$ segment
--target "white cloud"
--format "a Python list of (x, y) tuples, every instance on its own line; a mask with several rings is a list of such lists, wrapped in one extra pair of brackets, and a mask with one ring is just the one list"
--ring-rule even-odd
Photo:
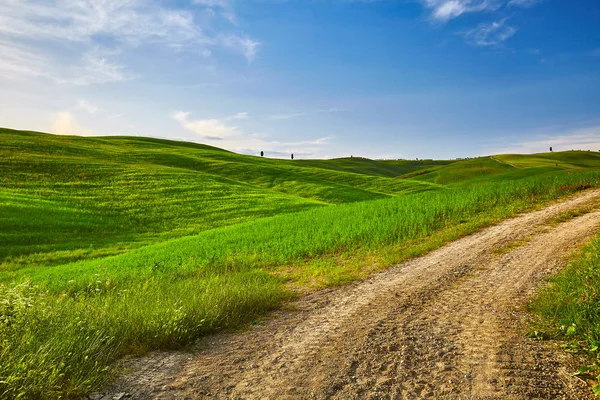
[(45, 2), (33, 0), (9, 0), (0, 6), (1, 23), (0, 33), (11, 36), (48, 41), (58, 39), (73, 42), (93, 42), (96, 35), (105, 35), (116, 41), (130, 45), (139, 45), (143, 43), (156, 43), (172, 45), (183, 45), (195, 47), (209, 45), (215, 40), (203, 32), (203, 28), (195, 23), (194, 15), (190, 10), (164, 8), (160, 2), (124, 0), (57, 0)]
[(520, 7), (527, 8), (532, 7), (537, 4), (541, 2), (543, 0), (510, 0), (508, 4), (508, 6)]
[(185, 128), (196, 133), (199, 137), (215, 140), (220, 140), (233, 137), (238, 135), (237, 128), (235, 127), (225, 125), (222, 121), (216, 119), (194, 120), (188, 120), (189, 113), (181, 111), (178, 111), (172, 114), (173, 119), (180, 122)]
[(226, 119), (229, 120), (244, 120), (249, 118), (249, 114), (246, 112), (239, 112), (232, 116), (227, 117)]
[(108, 61), (107, 58), (99, 56), (95, 54), (88, 53), (83, 56), (83, 63), (73, 69), (72, 78), (58, 79), (59, 83), (85, 86), (92, 84), (97, 84), (123, 81), (131, 79), (135, 77), (132, 73), (128, 72), (125, 66)]
[(502, 1), (496, 0), (422, 0), (422, 4), (431, 11), (431, 18), (436, 21), (442, 22), (446, 22), (467, 13), (490, 11), (494, 11), (498, 9), (502, 6)]
[(187, 118), (189, 114), (189, 112), (185, 112), (180, 110), (181, 111), (177, 111), (172, 114), (172, 118), (176, 120), (177, 121), (182, 122), (182, 123), (187, 121)]
[(455, 0), (421, 0), (422, 5), (430, 10), (431, 18), (435, 21), (442, 22), (446, 22), (467, 13), (488, 12), (492, 12), (498, 10), (503, 7), (514, 7), (529, 8), (541, 2), (543, 0)]
[(42, 76), (48, 76), (43, 67), (48, 64), (49, 60), (45, 57), (37, 53), (32, 49), (26, 46), (15, 47), (11, 42), (0, 40), (0, 54), (3, 54), (0, 58), (0, 71), (4, 77), (8, 79), (27, 78)]
[(332, 137), (324, 137), (315, 139), (292, 142), (284, 142), (276, 140), (269, 140), (269, 135), (265, 134), (247, 134), (237, 127), (226, 124), (225, 122), (217, 119), (209, 119), (191, 120), (189, 117), (190, 113), (182, 111), (177, 111), (170, 116), (182, 125), (183, 128), (194, 133), (199, 140), (203, 143), (238, 152), (249, 154), (259, 154), (261, 150), (267, 152), (268, 155), (287, 158), (291, 154), (307, 156), (318, 154), (328, 145)]
[(255, 41), (246, 37), (241, 37), (237, 35), (220, 35), (216, 40), (216, 42), (226, 47), (230, 48), (235, 49), (243, 53), (247, 60), (250, 62), (254, 60), (257, 52), (258, 47), (260, 46), (260, 42)]
[(467, 41), (477, 46), (500, 46), (517, 32), (517, 29), (506, 24), (506, 19), (498, 21), (479, 25), (478, 27), (469, 31), (462, 33), (467, 40)]
[(84, 99), (80, 99), (77, 104), (76, 109), (83, 110), (91, 114), (94, 114), (99, 111), (99, 108), (91, 103)]
[(44, 78), (58, 84), (78, 86), (85, 86), (93, 84), (123, 81), (136, 77), (127, 70), (125, 66), (109, 62), (105, 56), (97, 50), (90, 51), (81, 55), (77, 61), (65, 61), (61, 62), (60, 58), (44, 52), (44, 51), (28, 45), (15, 45), (7, 40), (2, 40), (0, 34), (0, 73), (0, 79), (23, 80), (38, 77)]
[[(121, 49), (125, 54), (128, 49), (144, 46), (162, 46), (179, 51), (188, 51), (208, 57), (212, 54), (211, 49), (218, 47), (228, 49), (242, 55), (250, 62), (255, 58), (260, 43), (246, 36), (225, 31), (236, 26), (232, 24), (212, 23), (215, 16), (213, 9), (219, 9), (227, 20), (232, 20), (233, 9), (227, 0), (195, 0), (196, 6), (190, 9), (177, 8), (175, 4), (158, 0), (5, 0), (0, 3), (0, 69), (3, 77), (45, 77), (62, 84), (85, 85), (121, 81), (134, 78), (135, 74), (129, 72), (126, 66), (115, 60), (116, 52), (107, 51), (106, 45), (110, 42), (110, 49)], [(198, 9), (212, 11), (203, 14)]]
[(333, 113), (349, 111), (349, 109), (341, 108), (331, 108), (327, 109), (322, 109), (310, 112), (295, 112), (284, 114), (280, 114), (270, 115), (268, 119), (275, 120), (284, 120), (307, 115), (325, 113)]
[(300, 112), (294, 112), (296, 113), (282, 114), (278, 114), (269, 116), (269, 119), (276, 120), (283, 120), (301, 116), (308, 115), (308, 113)]
[(600, 126), (593, 126), (560, 133), (554, 133), (539, 135), (534, 139), (512, 144), (513, 145), (495, 150), (491, 154), (531, 153), (547, 152), (551, 146), (554, 151), (579, 150), (585, 150), (600, 151)]
[[(480, 13), (485, 12), (499, 14), (501, 10), (505, 16), (508, 8), (529, 8), (542, 2), (544, 0), (419, 0), (423, 6), (429, 10), (430, 14), (430, 19), (435, 22), (444, 23), (468, 13)], [(478, 46), (494, 46), (498, 47), (505, 41), (517, 32), (517, 28), (505, 24), (506, 18), (499, 21), (481, 24), (476, 28), (461, 34), (472, 44)]]
[(201, 5), (209, 7), (215, 7), (226, 8), (230, 6), (229, 1), (225, 0), (193, 0), (193, 4)]
[(61, 135), (74, 135), (85, 136), (92, 135), (92, 131), (89, 129), (82, 128), (75, 120), (71, 113), (63, 111), (56, 114), (51, 130), (53, 133)]
[(316, 113), (334, 113), (341, 112), (350, 111), (350, 109), (344, 108), (328, 108), (330, 109), (325, 109), (317, 110)]

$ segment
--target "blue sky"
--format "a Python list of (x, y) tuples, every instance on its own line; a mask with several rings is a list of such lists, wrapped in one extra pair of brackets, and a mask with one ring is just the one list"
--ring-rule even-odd
[(262, 150), (274, 157), (321, 158), (355, 155), (377, 158), (455, 158), (507, 152), (540, 152), (552, 145), (556, 150), (579, 149), (600, 150), (600, 3), (596, 0), (231, 0), (0, 0), (0, 126), (65, 134), (149, 136), (204, 143), (243, 153), (256, 154)]

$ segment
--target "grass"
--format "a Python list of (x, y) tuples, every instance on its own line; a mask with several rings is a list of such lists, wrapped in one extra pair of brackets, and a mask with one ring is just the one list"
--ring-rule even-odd
[(519, 168), (557, 167), (563, 169), (582, 169), (591, 167), (596, 168), (600, 167), (600, 152), (582, 151), (568, 151), (564, 152), (553, 152), (530, 155), (498, 155), (494, 157), (503, 162), (509, 163)]
[[(207, 146), (145, 138), (80, 138), (1, 130), (0, 167), (2, 186), (0, 190), (0, 325), (0, 398), (75, 398), (102, 385), (114, 372), (111, 363), (126, 355), (185, 346), (205, 334), (246, 325), (300, 291), (339, 284), (367, 276), (370, 272), (431, 250), (478, 229), (582, 189), (600, 185), (600, 172), (582, 172), (578, 169), (516, 168), (490, 158), (454, 162), (379, 161), (360, 159), (286, 161), (239, 155)], [(392, 175), (411, 173), (416, 179), (395, 179)]]
[(504, 174), (512, 172), (515, 168), (508, 165), (494, 160), (490, 157), (480, 157), (446, 165), (438, 168), (427, 173), (418, 175), (413, 178), (416, 180), (430, 182), (444, 185), (455, 184), (483, 177), (487, 179), (491, 176)]
[(376, 176), (391, 177), (396, 177), (421, 171), (453, 163), (456, 161), (434, 160), (375, 160), (359, 157), (353, 157), (351, 158), (342, 158), (327, 160), (299, 160), (300, 165), (333, 170), (338, 171), (351, 172)]
[(584, 248), (573, 256), (566, 268), (550, 280), (548, 286), (541, 291), (531, 304), (530, 308), (536, 318), (532, 325), (532, 335), (541, 338), (555, 338), (563, 341), (563, 347), (570, 351), (587, 353), (590, 359), (589, 365), (583, 366), (576, 374), (591, 384), (595, 393), (600, 395), (600, 381), (593, 376), (600, 374), (600, 234)]
[(582, 215), (584, 215), (598, 208), (600, 206), (596, 204), (592, 204), (590, 205), (582, 206), (582, 207), (564, 212), (549, 221), (549, 224), (553, 226), (566, 222)]
[(512, 241), (506, 244), (505, 246), (492, 250), (492, 253), (499, 255), (507, 254), (520, 247), (522, 247), (528, 244), (532, 239), (533, 238), (528, 237), (526, 238), (520, 239)]
[(559, 171), (569, 171), (574, 172), (600, 168), (600, 153), (585, 151), (568, 151), (564, 152), (543, 153), (530, 155), (498, 155), (491, 157), (479, 157), (410, 173), (401, 177), (456, 187), (465, 186), (493, 181), (499, 182), (509, 180), (525, 179), (532, 176), (538, 176), (546, 174), (551, 175)]
[(439, 185), (300, 166), (294, 162), (239, 155), (208, 146), (146, 138), (92, 138), (68, 137), (0, 129), (0, 243), (0, 271), (35, 265), (54, 265), (76, 260), (118, 254), (155, 242), (194, 234), (222, 226), (231, 225), (258, 218), (322, 207), (332, 204), (387, 198), (402, 194), (445, 189)]
[[(1, 380), (5, 382), (4, 396), (47, 397), (79, 395), (101, 384), (110, 371), (105, 369), (111, 361), (126, 354), (143, 352), (151, 349), (179, 347), (202, 335), (242, 324), (279, 305), (288, 295), (283, 284), (284, 280), (316, 277), (328, 285), (341, 283), (357, 270), (357, 263), (367, 259), (382, 266), (403, 256), (411, 256), (438, 246), (443, 242), (529, 208), (538, 202), (566, 195), (560, 187), (575, 187), (581, 182), (600, 184), (600, 174), (585, 174), (507, 183), (420, 194), (311, 210), (269, 218), (208, 231), (192, 237), (178, 239), (138, 249), (122, 255), (46, 268), (25, 268), (2, 274), (5, 290), (11, 291), (17, 305), (4, 312), (9, 317), (4, 326)], [(94, 368), (88, 367), (79, 347), (93, 339), (88, 356), (97, 361)], [(37, 380), (39, 369), (48, 372), (44, 382)], [(420, 247), (402, 247), (407, 244), (422, 243)], [(339, 258), (347, 260), (340, 268)], [(71, 375), (78, 370), (76, 379)]]

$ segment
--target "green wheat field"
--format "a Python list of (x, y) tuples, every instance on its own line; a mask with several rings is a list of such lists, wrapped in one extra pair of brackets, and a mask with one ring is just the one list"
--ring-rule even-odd
[(491, 224), (585, 189), (600, 186), (600, 152), (574, 151), (526, 155), (505, 155), (446, 161), (371, 160), (362, 158), (323, 160), (278, 160), (238, 154), (198, 144), (137, 137), (74, 137), (0, 129), (0, 398), (76, 398), (105, 384), (117, 371), (118, 359), (157, 349), (176, 349), (191, 344), (202, 336), (219, 331), (243, 328), (288, 300), (307, 291), (344, 284), (411, 257), (417, 256)]

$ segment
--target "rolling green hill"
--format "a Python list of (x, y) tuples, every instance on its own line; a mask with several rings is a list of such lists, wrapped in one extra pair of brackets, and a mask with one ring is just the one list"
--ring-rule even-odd
[(221, 226), (230, 225), (253, 219), (342, 203), (379, 199), (410, 193), (443, 189), (443, 187), (429, 182), (410, 181), (307, 166), (295, 161), (279, 160), (241, 155), (205, 145), (156, 139), (129, 137), (73, 137), (0, 129), (0, 241), (6, 245), (0, 247), (0, 270), (28, 265), (60, 263), (78, 259), (115, 254), (160, 240), (194, 234)]
[(494, 181), (501, 181), (522, 179), (532, 176), (537, 176), (565, 170), (579, 170), (600, 169), (600, 153), (585, 151), (567, 151), (565, 152), (545, 153), (525, 155), (516, 154), (474, 158), (460, 161), (403, 175), (401, 178), (430, 182), (455, 187), (470, 185)]
[(391, 177), (395, 177), (453, 163), (456, 161), (434, 160), (374, 160), (358, 157), (342, 158), (327, 160), (299, 160), (300, 165), (308, 166), (339, 171), (350, 172), (378, 176)]
[(570, 152), (523, 156), (505, 155), (456, 161), (383, 161), (358, 158), (327, 160), (278, 160), (237, 154), (201, 144), (135, 137), (73, 137), (0, 129), (0, 374), (0, 398), (75, 398), (104, 384), (117, 358), (154, 349), (178, 348), (212, 332), (237, 327), (278, 306), (290, 296), (287, 284), (299, 290), (340, 284), (433, 249), (449, 241), (543, 203), (600, 184), (600, 158), (593, 152)]
[(496, 155), (495, 158), (503, 162), (513, 165), (518, 168), (536, 168), (549, 167), (565, 169), (573, 169), (600, 168), (600, 152), (582, 151), (566, 151), (564, 152), (555, 152), (532, 154), (527, 155), (515, 154)]
[(460, 161), (433, 169), (426, 170), (419, 174), (408, 174), (412, 179), (422, 181), (431, 182), (444, 185), (450, 185), (484, 177), (486, 179), (495, 175), (500, 175), (513, 172), (515, 168), (505, 163), (498, 162), (491, 157), (478, 157), (480, 158), (469, 159)]

